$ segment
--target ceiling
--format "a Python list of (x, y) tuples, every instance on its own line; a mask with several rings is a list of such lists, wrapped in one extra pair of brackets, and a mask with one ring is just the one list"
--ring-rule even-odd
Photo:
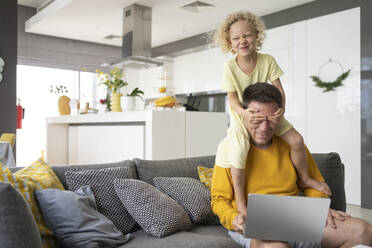
[[(79, 0), (54, 0), (50, 5), (40, 11), (32, 20), (32, 24), (27, 30), (27, 32), (86, 41), (111, 45), (121, 46), (121, 38), (109, 40), (104, 39), (105, 36), (112, 35), (122, 36), (122, 16), (123, 8), (134, 3), (147, 6), (152, 8), (152, 46), (154, 47), (203, 33), (217, 28), (218, 24), (224, 19), (227, 14), (241, 10), (248, 10), (260, 16), (265, 15), (313, 1), (313, 0), (228, 0), (203, 0), (203, 2), (214, 5), (214, 8), (208, 8), (197, 13), (178, 8), (191, 2), (193, 0)], [(37, 8), (47, 0), (18, 0), (18, 4)]]

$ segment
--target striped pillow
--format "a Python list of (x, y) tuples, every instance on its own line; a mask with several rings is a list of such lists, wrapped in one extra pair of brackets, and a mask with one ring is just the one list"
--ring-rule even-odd
[(211, 190), (212, 178), (213, 172), (213, 168), (203, 167), (204, 166), (199, 166), (197, 167), (199, 178), (199, 180), (210, 190)]
[(20, 192), (25, 199), (29, 206), (34, 217), (40, 232), (43, 243), (43, 248), (51, 247), (55, 247), (55, 240), (53, 234), (47, 227), (38, 207), (36, 199), (34, 195), (34, 191), (41, 189), (54, 188), (64, 190), (63, 186), (51, 168), (47, 163), (40, 159), (31, 165), (13, 173), (5, 166), (0, 163), (0, 181), (2, 182), (9, 183)]

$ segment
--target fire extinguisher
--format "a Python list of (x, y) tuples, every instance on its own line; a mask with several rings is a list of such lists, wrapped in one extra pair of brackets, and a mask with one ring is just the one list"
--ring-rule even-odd
[(22, 127), (22, 120), (24, 117), (24, 110), (22, 106), (20, 104), (20, 99), (18, 99), (17, 112), (17, 129), (21, 129)]

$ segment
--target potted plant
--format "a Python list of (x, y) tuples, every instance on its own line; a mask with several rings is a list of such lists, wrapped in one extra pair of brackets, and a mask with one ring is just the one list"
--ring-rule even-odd
[(112, 112), (121, 112), (120, 102), (120, 98), (121, 94), (118, 91), (119, 89), (128, 85), (128, 83), (123, 80), (122, 77), (122, 72), (119, 68), (115, 68), (110, 71), (110, 73), (105, 73), (105, 75), (102, 71), (96, 70), (96, 74), (97, 72), (101, 81), (101, 84), (105, 85), (109, 91), (111, 91), (110, 107)]
[(135, 109), (135, 98), (138, 97), (142, 100), (143, 100), (142, 96), (144, 95), (144, 92), (138, 89), (140, 88), (136, 87), (131, 93), (121, 97), (121, 106), (123, 110), (131, 110)]
[(59, 96), (58, 103), (58, 108), (60, 115), (70, 115), (71, 111), (70, 104), (71, 99), (64, 94), (68, 94), (68, 90), (66, 86), (62, 85), (50, 85), (49, 92), (58, 96)]

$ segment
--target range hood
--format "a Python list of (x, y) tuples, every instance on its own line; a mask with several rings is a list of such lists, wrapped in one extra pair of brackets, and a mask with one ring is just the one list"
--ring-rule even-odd
[(122, 59), (118, 61), (112, 63), (109, 65), (120, 67), (125, 66), (139, 68), (151, 66), (159, 66), (163, 65), (165, 61), (161, 59), (152, 58), (151, 49), (151, 40), (152, 10), (150, 7), (142, 6), (137, 4), (133, 4), (123, 9), (123, 26), (122, 49)]

